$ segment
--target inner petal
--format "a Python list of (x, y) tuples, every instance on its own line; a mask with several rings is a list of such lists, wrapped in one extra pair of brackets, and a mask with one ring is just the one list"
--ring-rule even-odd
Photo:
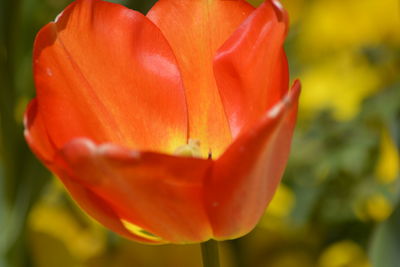
[(160, 0), (150, 11), (147, 15), (160, 29), (170, 44), (178, 62), (184, 83), (189, 120), (189, 138), (198, 140), (202, 143), (200, 148), (202, 157), (207, 157), (211, 150), (213, 156), (218, 157), (230, 143), (232, 138), (229, 125), (216, 83), (213, 70), (213, 59), (217, 50), (228, 38), (254, 8), (244, 1), (196, 0)]
[(288, 90), (289, 73), (287, 60), (283, 49), (283, 45), (287, 30), (287, 14), (277, 1), (267, 1), (252, 13), (218, 51), (214, 60), (214, 71), (221, 96), (230, 125), (233, 137), (238, 136), (241, 132), (253, 127), (263, 114), (281, 100)]
[(79, 0), (74, 2), (53, 22), (44, 27), (36, 37), (34, 52), (34, 73), (37, 92), (38, 111), (55, 146), (59, 149), (74, 138), (87, 137), (97, 143), (115, 143), (129, 148), (167, 153), (172, 153), (177, 146), (187, 141), (187, 112), (183, 84), (175, 57), (169, 45), (158, 28), (147, 18), (139, 13), (119, 5), (103, 1)]

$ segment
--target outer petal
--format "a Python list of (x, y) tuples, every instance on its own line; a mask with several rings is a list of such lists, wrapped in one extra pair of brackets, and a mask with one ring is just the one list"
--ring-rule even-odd
[[(82, 185), (78, 182), (72, 179), (67, 174), (63, 173), (59, 169), (58, 173), (60, 178), (69, 192), (72, 196), (85, 211), (101, 223), (108, 228), (121, 235), (139, 242), (145, 243), (149, 243), (158, 244), (163, 243), (162, 240), (149, 239), (139, 235), (130, 231), (126, 228), (118, 215), (114, 210), (111, 205), (95, 193), (89, 188)], [(47, 167), (52, 168), (51, 165)]]
[(206, 183), (206, 203), (213, 229), (214, 236), (218, 239), (222, 239), (240, 237), (253, 229), (261, 216), (266, 206), (270, 202), (282, 176), (289, 154), (291, 139), (295, 125), (300, 85), (297, 81), (292, 89), (285, 98), (266, 114), (254, 128), (242, 133), (220, 158), (216, 161), (212, 175)]
[(51, 171), (57, 172), (64, 184), (71, 194), (88, 213), (107, 227), (120, 234), (140, 242), (149, 242), (160, 243), (155, 241), (145, 239), (130, 232), (124, 227), (120, 219), (106, 202), (90, 190), (69, 177), (62, 169), (56, 167), (52, 162), (57, 151), (49, 139), (40, 114), (37, 114), (37, 102), (35, 98), (30, 103), (25, 114), (25, 131), (24, 133), (29, 145), (35, 153)]
[(254, 8), (244, 1), (240, 0), (225, 1), (221, 0), (159, 0), (147, 15), (161, 30), (171, 45), (177, 58), (183, 77), (186, 92), (189, 116), (189, 138), (201, 140), (202, 155), (206, 155), (211, 148), (213, 156), (218, 157), (231, 142), (231, 136), (229, 126), (216, 84), (213, 72), (212, 60), (217, 50), (228, 38)]
[(141, 14), (116, 4), (95, 0), (78, 0), (70, 5), (57, 19), (55, 23), (50, 23), (39, 32), (35, 41), (34, 58), (34, 73), (37, 92), (38, 111), (50, 137), (57, 148), (61, 148), (66, 142), (76, 137), (87, 137), (97, 142), (110, 142), (138, 149), (171, 152), (179, 145), (186, 143), (187, 135), (187, 110), (182, 82), (174, 54), (159, 29)]
[(109, 205), (89, 188), (83, 186), (75, 180), (70, 178), (61, 168), (57, 168), (53, 163), (54, 157), (57, 152), (56, 149), (49, 138), (41, 116), (37, 112), (37, 102), (35, 98), (30, 103), (25, 114), (25, 137), (29, 145), (34, 152), (51, 171), (56, 172), (74, 199), (76, 199), (83, 209), (85, 210), (93, 217), (110, 229), (122, 235), (140, 242), (155, 243), (159, 243), (162, 241), (150, 240), (146, 239), (140, 236), (135, 235), (125, 228), (121, 220)]
[(219, 90), (230, 125), (233, 136), (237, 136), (241, 130), (246, 130), (271, 107), (280, 101), (287, 91), (289, 74), (287, 61), (283, 48), (283, 44), (287, 28), (287, 15), (277, 0), (268, 0), (252, 13), (218, 51), (214, 60), (214, 71)]
[[(176, 157), (152, 153), (141, 153), (108, 144), (98, 146), (86, 139), (77, 139), (66, 145), (61, 152), (56, 162), (56, 173), (61, 174), (68, 187), (73, 181), (103, 200), (99, 205), (107, 205), (115, 214), (126, 225), (127, 229), (136, 229), (135, 234), (139, 234), (150, 241), (179, 243), (200, 242), (209, 239), (212, 234), (207, 214), (204, 207), (203, 190), (203, 180), (210, 172), (212, 161), (192, 158)], [(76, 199), (86, 210), (87, 201), (78, 193)], [(97, 217), (104, 224), (104, 219)], [(98, 205), (93, 201), (91, 205)]]
[(26, 111), (24, 115), (24, 134), (27, 141), (30, 147), (35, 154), (45, 163), (51, 162), (56, 152), (56, 149), (49, 138), (42, 116), (38, 114), (38, 110), (37, 99), (33, 99), (29, 104)]

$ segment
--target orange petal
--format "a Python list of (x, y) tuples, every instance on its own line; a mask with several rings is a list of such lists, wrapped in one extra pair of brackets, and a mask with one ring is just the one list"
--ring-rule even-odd
[(117, 215), (113, 209), (105, 200), (100, 197), (89, 188), (83, 186), (67, 175), (65, 174), (58, 175), (71, 195), (86, 212), (101, 223), (108, 228), (121, 235), (136, 241), (143, 243), (148, 243), (157, 244), (164, 243), (161, 241), (151, 240), (137, 235), (131, 232), (127, 229), (125, 227), (118, 215)]
[(34, 48), (34, 74), (37, 91), (38, 110), (50, 136), (58, 149), (74, 137), (87, 137), (97, 142), (112, 142), (137, 149), (171, 152), (179, 145), (185, 144), (187, 139), (187, 113), (183, 85), (173, 52), (158, 28), (144, 16), (120, 5), (94, 0), (78, 0), (65, 9), (55, 22), (49, 23), (38, 33)]
[(300, 83), (296, 81), (292, 89), (283, 100), (267, 112), (261, 120), (251, 129), (241, 134), (220, 158), (215, 163), (212, 177), (206, 181), (206, 205), (209, 213), (214, 235), (217, 239), (236, 238), (248, 233), (256, 224), (263, 213), (266, 206), (272, 198), (282, 176), (288, 158), (292, 136), (295, 124), (300, 88)]
[(216, 84), (213, 71), (212, 61), (217, 50), (228, 38), (254, 8), (244, 1), (240, 0), (229, 1), (215, 0), (159, 0), (147, 15), (160, 29), (166, 37), (172, 48), (177, 58), (183, 78), (186, 92), (189, 116), (189, 138), (200, 140), (203, 155), (207, 155), (210, 149), (215, 157), (221, 154), (231, 141), (231, 135), (228, 123)]
[[(204, 241), (211, 237), (211, 230), (207, 214), (204, 205), (203, 180), (209, 174), (212, 161), (200, 159), (177, 157), (153, 153), (141, 153), (123, 148), (110, 144), (96, 145), (87, 139), (75, 139), (63, 148), (56, 163), (59, 169), (56, 173), (66, 173), (69, 178), (87, 188), (105, 201), (130, 230), (131, 225), (148, 235), (150, 241), (155, 240), (161, 242), (183, 243)], [(75, 197), (78, 204), (82, 201), (79, 195)]]
[(287, 61), (283, 48), (283, 44), (287, 28), (287, 15), (277, 1), (268, 0), (252, 13), (218, 51), (214, 61), (214, 70), (217, 83), (233, 136), (237, 136), (241, 130), (245, 130), (270, 108), (281, 100), (287, 91), (289, 74)]
[(25, 123), (25, 137), (29, 145), (34, 152), (44, 163), (50, 170), (57, 173), (74, 199), (78, 199), (79, 204), (93, 217), (95, 218), (108, 228), (122, 235), (140, 242), (161, 243), (145, 239), (130, 232), (123, 226), (120, 219), (106, 202), (90, 190), (69, 177), (66, 173), (57, 168), (52, 162), (56, 153), (55, 148), (48, 136), (40, 114), (37, 113), (37, 102), (35, 98), (29, 104), (26, 112), (24, 121)]
[(24, 134), (25, 138), (33, 152), (45, 163), (51, 162), (56, 152), (56, 150), (54, 146), (49, 138), (42, 116), (38, 112), (37, 99), (33, 99), (28, 105), (27, 109), (24, 115)]

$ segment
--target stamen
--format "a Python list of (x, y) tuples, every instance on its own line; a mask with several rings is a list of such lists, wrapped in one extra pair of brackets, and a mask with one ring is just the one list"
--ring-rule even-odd
[(201, 157), (200, 142), (199, 140), (193, 139), (189, 139), (187, 144), (180, 146), (175, 150), (174, 155), (182, 156), (187, 157)]

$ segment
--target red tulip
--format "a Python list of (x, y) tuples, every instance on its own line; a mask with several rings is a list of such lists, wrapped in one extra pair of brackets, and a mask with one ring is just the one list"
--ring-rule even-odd
[[(277, 0), (269, 0), (256, 9), (243, 0), (159, 0), (146, 16), (119, 5), (97, 0), (78, 0), (67, 7), (55, 21), (48, 24), (38, 33), (34, 46), (34, 74), (37, 96), (29, 105), (25, 120), (25, 135), (30, 147), (46, 166), (60, 178), (72, 196), (84, 210), (108, 228), (128, 238), (147, 243), (179, 243), (200, 242), (213, 238), (219, 240), (239, 237), (247, 233), (255, 226), (279, 184), (288, 156), (295, 123), (300, 86), (298, 82), (288, 91), (288, 68), (283, 46), (288, 24), (286, 13)], [(187, 153), (200, 157), (188, 157)]]

